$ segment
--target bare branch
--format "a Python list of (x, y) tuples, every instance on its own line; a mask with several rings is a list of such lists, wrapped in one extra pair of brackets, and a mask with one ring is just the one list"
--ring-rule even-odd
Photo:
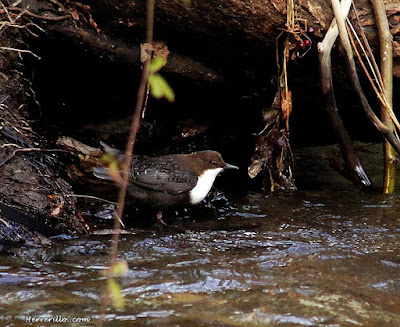
[(38, 59), (39, 60), (41, 60), (41, 57), (32, 52), (33, 51), (27, 50), (14, 48), (8, 47), (0, 47), (0, 50), (4, 50), (13, 51), (20, 53), (28, 53), (32, 55)]

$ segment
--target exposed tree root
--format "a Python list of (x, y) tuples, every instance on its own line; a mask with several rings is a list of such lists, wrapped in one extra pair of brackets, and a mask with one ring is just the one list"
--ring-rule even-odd
[[(333, 129), (337, 136), (346, 164), (346, 166), (349, 171), (343, 175), (348, 178), (359, 188), (369, 187), (371, 183), (363, 168), (360, 160), (355, 150), (351, 139), (339, 115), (333, 90), (331, 67), (331, 50), (338, 36), (338, 28), (334, 19), (322, 42), (318, 44), (322, 94), (323, 94), (325, 101), (325, 107), (330, 118)], [(344, 6), (342, 2), (341, 10), (347, 14), (350, 8), (351, 2), (347, 2)]]

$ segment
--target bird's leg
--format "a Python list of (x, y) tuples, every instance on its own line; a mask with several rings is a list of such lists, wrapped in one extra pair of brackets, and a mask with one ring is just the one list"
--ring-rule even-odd
[(270, 169), (268, 169), (269, 172), (271, 192), (274, 192), (275, 188), (275, 182), (273, 177), (272, 170)]
[(167, 226), (167, 224), (163, 221), (162, 216), (163, 211), (162, 213), (162, 211), (158, 211), (156, 217), (157, 215), (157, 221), (163, 225)]

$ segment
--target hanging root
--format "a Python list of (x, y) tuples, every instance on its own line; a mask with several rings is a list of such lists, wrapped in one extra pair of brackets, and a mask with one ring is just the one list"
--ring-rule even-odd
[[(365, 35), (362, 35), (363, 43), (359, 39), (347, 17), (351, 4), (351, 0), (343, 0), (340, 4), (338, 0), (332, 0), (332, 5), (334, 10), (335, 18), (323, 41), (318, 45), (321, 73), (322, 92), (325, 98), (326, 108), (331, 120), (334, 129), (338, 137), (345, 158), (346, 166), (350, 169), (353, 182), (357, 185), (369, 186), (370, 182), (353, 147), (352, 142), (339, 116), (333, 91), (331, 70), (330, 51), (340, 31), (340, 41), (345, 51), (347, 63), (350, 75), (350, 79), (363, 108), (365, 114), (378, 130), (384, 135), (386, 139), (395, 150), (400, 154), (400, 141), (394, 128), (395, 125), (399, 130), (399, 123), (392, 110), (390, 97), (391, 89), (385, 89), (384, 85), (371, 50), (366, 39)], [(362, 90), (358, 77), (354, 61), (352, 47), (369, 79), (376, 93), (382, 104), (382, 108), (384, 123), (379, 119), (372, 110)], [(358, 41), (360, 47), (364, 53), (367, 62), (366, 66), (359, 53), (356, 45), (354, 39)], [(385, 161), (394, 163), (392, 152)], [(391, 67), (389, 73), (387, 70), (386, 75), (391, 73)], [(348, 24), (346, 29), (346, 18)], [(392, 184), (389, 188), (393, 188)]]
[(339, 31), (340, 40), (346, 54), (346, 59), (349, 71), (351, 81), (358, 97), (359, 97), (361, 104), (365, 114), (379, 131), (383, 134), (390, 144), (393, 146), (397, 153), (400, 153), (400, 141), (395, 133), (380, 120), (375, 114), (371, 108), (362, 90), (360, 82), (358, 78), (357, 72), (354, 60), (350, 41), (347, 32), (345, 24), (346, 15), (342, 15), (340, 11), (340, 5), (338, 0), (332, 0), (332, 4), (337, 22)]
[[(330, 119), (333, 128), (338, 138), (348, 171), (347, 173), (343, 173), (344, 168), (343, 165), (339, 171), (343, 175), (351, 180), (358, 188), (369, 187), (371, 183), (363, 168), (360, 160), (355, 150), (351, 139), (339, 115), (333, 90), (331, 67), (331, 50), (338, 36), (338, 28), (335, 20), (334, 20), (325, 36), (324, 40), (318, 44), (320, 70), (321, 74), (321, 83), (322, 91), (325, 101), (325, 107)], [(350, 8), (351, 1), (346, 2), (342, 2), (341, 9), (346, 15)], [(338, 163), (333, 166), (338, 168)]]

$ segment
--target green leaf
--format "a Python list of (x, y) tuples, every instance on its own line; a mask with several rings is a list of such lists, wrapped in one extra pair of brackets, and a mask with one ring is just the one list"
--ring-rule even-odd
[(115, 179), (120, 176), (119, 173), (119, 167), (118, 162), (114, 161), (112, 162), (110, 162), (108, 166), (109, 170), (109, 175)]
[(170, 102), (174, 102), (175, 100), (175, 94), (173, 90), (167, 82), (166, 83), (165, 93), (164, 95), (166, 99)]
[(110, 269), (110, 274), (115, 277), (116, 276), (125, 276), (128, 274), (129, 270), (129, 268), (127, 262), (124, 260), (116, 262), (115, 262)]
[(129, 269), (127, 262), (125, 260), (121, 260), (121, 261), (116, 262), (109, 268), (103, 271), (104, 276), (113, 277), (127, 276)]
[(109, 295), (111, 299), (111, 303), (114, 308), (117, 309), (123, 310), (125, 306), (125, 303), (124, 298), (121, 291), (121, 288), (117, 281), (113, 278), (109, 278), (108, 281), (108, 289)]
[(163, 79), (160, 74), (154, 74), (149, 76), (148, 80), (150, 88), (151, 95), (156, 98), (159, 99), (163, 97), (164, 93), (164, 92)]
[(150, 75), (148, 80), (150, 88), (150, 92), (152, 96), (158, 99), (165, 97), (169, 102), (174, 102), (175, 100), (175, 94), (173, 90), (165, 79), (159, 74), (153, 74), (151, 75)]
[(152, 74), (156, 73), (164, 67), (167, 62), (167, 59), (161, 56), (156, 56), (151, 60), (150, 67), (150, 74)]
[(117, 183), (120, 179), (120, 163), (114, 154), (107, 152), (101, 158), (103, 162), (107, 164), (108, 168), (108, 175)]
[(101, 158), (103, 162), (105, 162), (107, 164), (112, 163), (110, 162), (115, 162), (117, 160), (115, 156), (111, 153), (110, 152), (106, 152)]

